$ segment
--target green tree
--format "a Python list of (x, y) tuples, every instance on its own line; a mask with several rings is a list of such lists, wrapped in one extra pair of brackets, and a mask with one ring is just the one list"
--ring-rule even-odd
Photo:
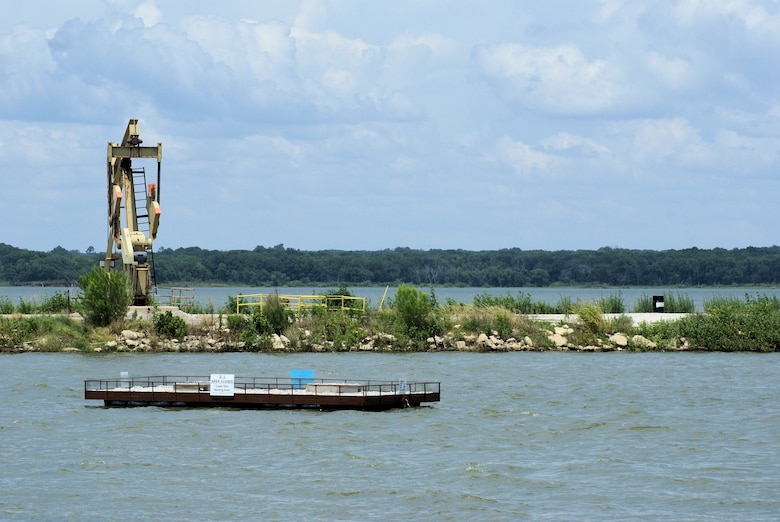
[(393, 304), (397, 323), (402, 333), (414, 340), (423, 340), (430, 336), (438, 335), (444, 331), (448, 325), (441, 315), (441, 310), (438, 306), (433, 290), (430, 295), (412, 286), (402, 284), (398, 287)]
[(185, 336), (187, 329), (186, 322), (181, 317), (173, 315), (171, 311), (165, 311), (165, 313), (154, 317), (154, 327), (156, 332), (163, 337), (173, 339), (180, 339)]
[(124, 273), (116, 271), (107, 272), (98, 266), (94, 266), (91, 271), (79, 277), (79, 286), (84, 293), (82, 302), (86, 321), (91, 324), (98, 326), (107, 326), (113, 322), (124, 318), (133, 299), (133, 293), (129, 279)]

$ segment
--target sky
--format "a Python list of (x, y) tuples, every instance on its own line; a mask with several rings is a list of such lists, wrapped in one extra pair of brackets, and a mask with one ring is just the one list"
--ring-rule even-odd
[[(493, 250), (516, 247), (524, 250), (737, 248), (780, 245), (780, 3), (772, 0), (587, 1), (449, 0), (231, 0), (224, 2), (197, 0), (28, 0), (0, 6), (0, 243), (37, 251), (107, 249), (106, 143), (121, 141), (129, 119), (137, 119), (145, 145), (164, 144), (159, 196), (162, 215), (154, 248), (198, 247), (213, 250), (243, 250), (280, 245), (301, 250), (381, 250), (387, 248)], [(136, 161), (134, 165), (156, 173), (156, 162)]]

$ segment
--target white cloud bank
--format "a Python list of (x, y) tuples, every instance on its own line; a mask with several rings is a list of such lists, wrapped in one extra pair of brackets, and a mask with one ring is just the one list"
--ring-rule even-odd
[(780, 49), (780, 5), (770, 1), (648, 3), (639, 1), (567, 2), (551, 6), (505, 1), (480, 6), (467, 2), (357, 2), (305, 1), (186, 3), (81, 0), (66, 8), (35, 0), (7, 7), (0, 35), (0, 166), (6, 173), (0, 220), (22, 224), (7, 228), (1, 242), (34, 249), (101, 247), (105, 240), (105, 142), (120, 139), (128, 118), (140, 118), (143, 139), (164, 142), (161, 224), (158, 245), (229, 249), (281, 243), (303, 249), (460, 248), (596, 248), (607, 245), (641, 248), (727, 247), (780, 244), (777, 171), (780, 158), (780, 73), (771, 61)]

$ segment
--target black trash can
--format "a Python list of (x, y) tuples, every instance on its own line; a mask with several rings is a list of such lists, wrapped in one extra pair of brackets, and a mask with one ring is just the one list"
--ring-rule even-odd
[(652, 301), (653, 313), (662, 313), (665, 311), (664, 306), (664, 296), (653, 296)]

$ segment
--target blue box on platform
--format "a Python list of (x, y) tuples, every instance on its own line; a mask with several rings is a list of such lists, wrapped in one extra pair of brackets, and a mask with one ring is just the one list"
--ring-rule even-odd
[(306, 384), (310, 384), (314, 382), (314, 370), (290, 370), (290, 376), (293, 389), (303, 389)]

